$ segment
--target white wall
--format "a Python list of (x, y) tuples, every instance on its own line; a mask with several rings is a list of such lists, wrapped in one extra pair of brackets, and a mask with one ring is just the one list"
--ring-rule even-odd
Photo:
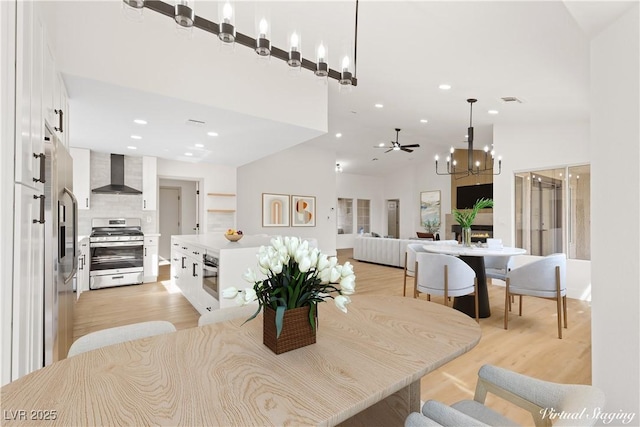
[[(209, 220), (207, 210), (217, 208), (215, 199), (206, 195), (209, 193), (236, 193), (236, 168), (227, 166), (199, 163), (183, 162), (157, 158), (157, 173), (159, 178), (164, 179), (193, 180), (200, 181), (200, 198), (199, 207), (200, 229), (202, 233), (206, 232)], [(233, 199), (231, 202), (235, 204)]]
[(593, 384), (603, 389), (607, 398), (606, 411), (636, 413), (631, 424), (636, 425), (640, 422), (640, 373), (639, 369), (640, 345), (640, 227), (638, 219), (640, 208), (640, 175), (638, 165), (640, 161), (640, 112), (639, 7), (637, 3), (631, 10), (595, 37), (591, 44), (591, 111), (592, 191), (592, 262), (593, 295), (592, 312), (592, 368)]
[[(301, 237), (317, 237), (319, 249), (327, 255), (336, 255), (336, 207), (337, 201), (335, 179), (335, 152), (313, 147), (297, 146), (241, 167), (237, 171), (237, 225), (247, 234), (291, 235)], [(262, 193), (270, 193), (309, 196), (316, 196), (316, 227), (262, 227)]]
[[(527, 170), (546, 169), (562, 166), (589, 163), (591, 159), (589, 145), (589, 122), (578, 122), (571, 124), (564, 124), (508, 126), (494, 125), (494, 148), (503, 156), (502, 174), (494, 177), (494, 236), (502, 239), (504, 244), (513, 246), (515, 242), (515, 215), (514, 196), (515, 192), (514, 173)], [(591, 292), (590, 262), (569, 259), (567, 265), (567, 294), (570, 298), (587, 299)], [(596, 194), (592, 188), (592, 194)]]

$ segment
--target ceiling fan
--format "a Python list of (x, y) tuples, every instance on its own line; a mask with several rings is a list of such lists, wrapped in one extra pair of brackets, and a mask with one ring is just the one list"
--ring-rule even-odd
[(395, 128), (396, 134), (396, 141), (391, 141), (391, 147), (379, 146), (375, 148), (389, 148), (384, 152), (386, 153), (392, 151), (399, 151), (401, 150), (410, 153), (414, 151), (410, 148), (417, 148), (421, 146), (418, 144), (401, 145), (398, 141), (398, 136), (401, 129), (399, 128)]

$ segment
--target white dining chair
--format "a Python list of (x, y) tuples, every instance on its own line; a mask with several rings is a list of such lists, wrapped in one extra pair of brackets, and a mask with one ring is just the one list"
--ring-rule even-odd
[(88, 334), (83, 336), (74, 342), (69, 349), (67, 357), (71, 357), (81, 353), (107, 346), (124, 342), (131, 341), (161, 334), (175, 332), (176, 328), (173, 324), (167, 321), (148, 321), (100, 330)]
[(508, 271), (506, 277), (504, 329), (508, 329), (510, 296), (515, 295), (519, 296), (519, 315), (522, 316), (522, 296), (531, 296), (556, 300), (557, 312), (558, 338), (562, 339), (562, 320), (564, 316), (564, 328), (567, 328), (566, 278), (566, 255), (562, 253), (556, 253)]
[(424, 246), (424, 242), (420, 243), (411, 243), (407, 245), (405, 253), (404, 268), (404, 285), (403, 296), (406, 296), (407, 277), (414, 277), (415, 275), (416, 254), (419, 252), (425, 252)]
[[(531, 413), (534, 426), (555, 427), (567, 426), (576, 427), (593, 426), (599, 419), (592, 415), (605, 404), (605, 394), (598, 388), (590, 385), (566, 384), (544, 381), (492, 365), (483, 365), (478, 372), (478, 381), (473, 400), (464, 400), (449, 406), (434, 400), (427, 401), (422, 407), (422, 414), (413, 413), (405, 421), (405, 427), (425, 427), (437, 425), (456, 427), (461, 426), (509, 426), (518, 424), (485, 405), (487, 393), (491, 393)], [(574, 414), (574, 416), (561, 417), (557, 414)]]
[(449, 297), (456, 297), (473, 294), (475, 306), (475, 318), (479, 323), (478, 291), (478, 287), (476, 275), (474, 271), (470, 266), (460, 259), (454, 256), (424, 252), (416, 254), (416, 261), (414, 283), (414, 299), (421, 293), (426, 293), (429, 301), (431, 295), (439, 295), (444, 297), (444, 304), (448, 306)]
[(487, 278), (502, 280), (505, 281), (507, 272), (512, 268), (513, 261), (512, 260), (512, 256), (499, 256), (484, 256), (485, 272), (486, 279)]
[(244, 317), (246, 319), (250, 318), (258, 309), (258, 304), (246, 304), (248, 305), (227, 307), (211, 311), (205, 314), (201, 315), (198, 321), (198, 326), (203, 326), (209, 324), (217, 323)]

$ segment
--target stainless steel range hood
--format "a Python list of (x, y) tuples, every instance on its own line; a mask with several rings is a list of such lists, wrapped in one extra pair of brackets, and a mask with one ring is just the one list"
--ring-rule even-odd
[(92, 192), (102, 194), (142, 194), (142, 191), (124, 185), (124, 155), (111, 154), (110, 164), (111, 179), (111, 183), (105, 186), (93, 189)]

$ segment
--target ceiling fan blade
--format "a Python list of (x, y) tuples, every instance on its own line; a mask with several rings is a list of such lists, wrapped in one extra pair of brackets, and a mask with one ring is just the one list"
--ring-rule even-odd
[(387, 153), (394, 150), (393, 149), (393, 148), (391, 148), (386, 151), (383, 153)]
[(417, 148), (421, 146), (418, 144), (411, 144), (409, 145), (403, 145), (400, 147), (409, 148)]
[(402, 147), (401, 146), (401, 150), (407, 152), (412, 153), (413, 151), (413, 150)]

